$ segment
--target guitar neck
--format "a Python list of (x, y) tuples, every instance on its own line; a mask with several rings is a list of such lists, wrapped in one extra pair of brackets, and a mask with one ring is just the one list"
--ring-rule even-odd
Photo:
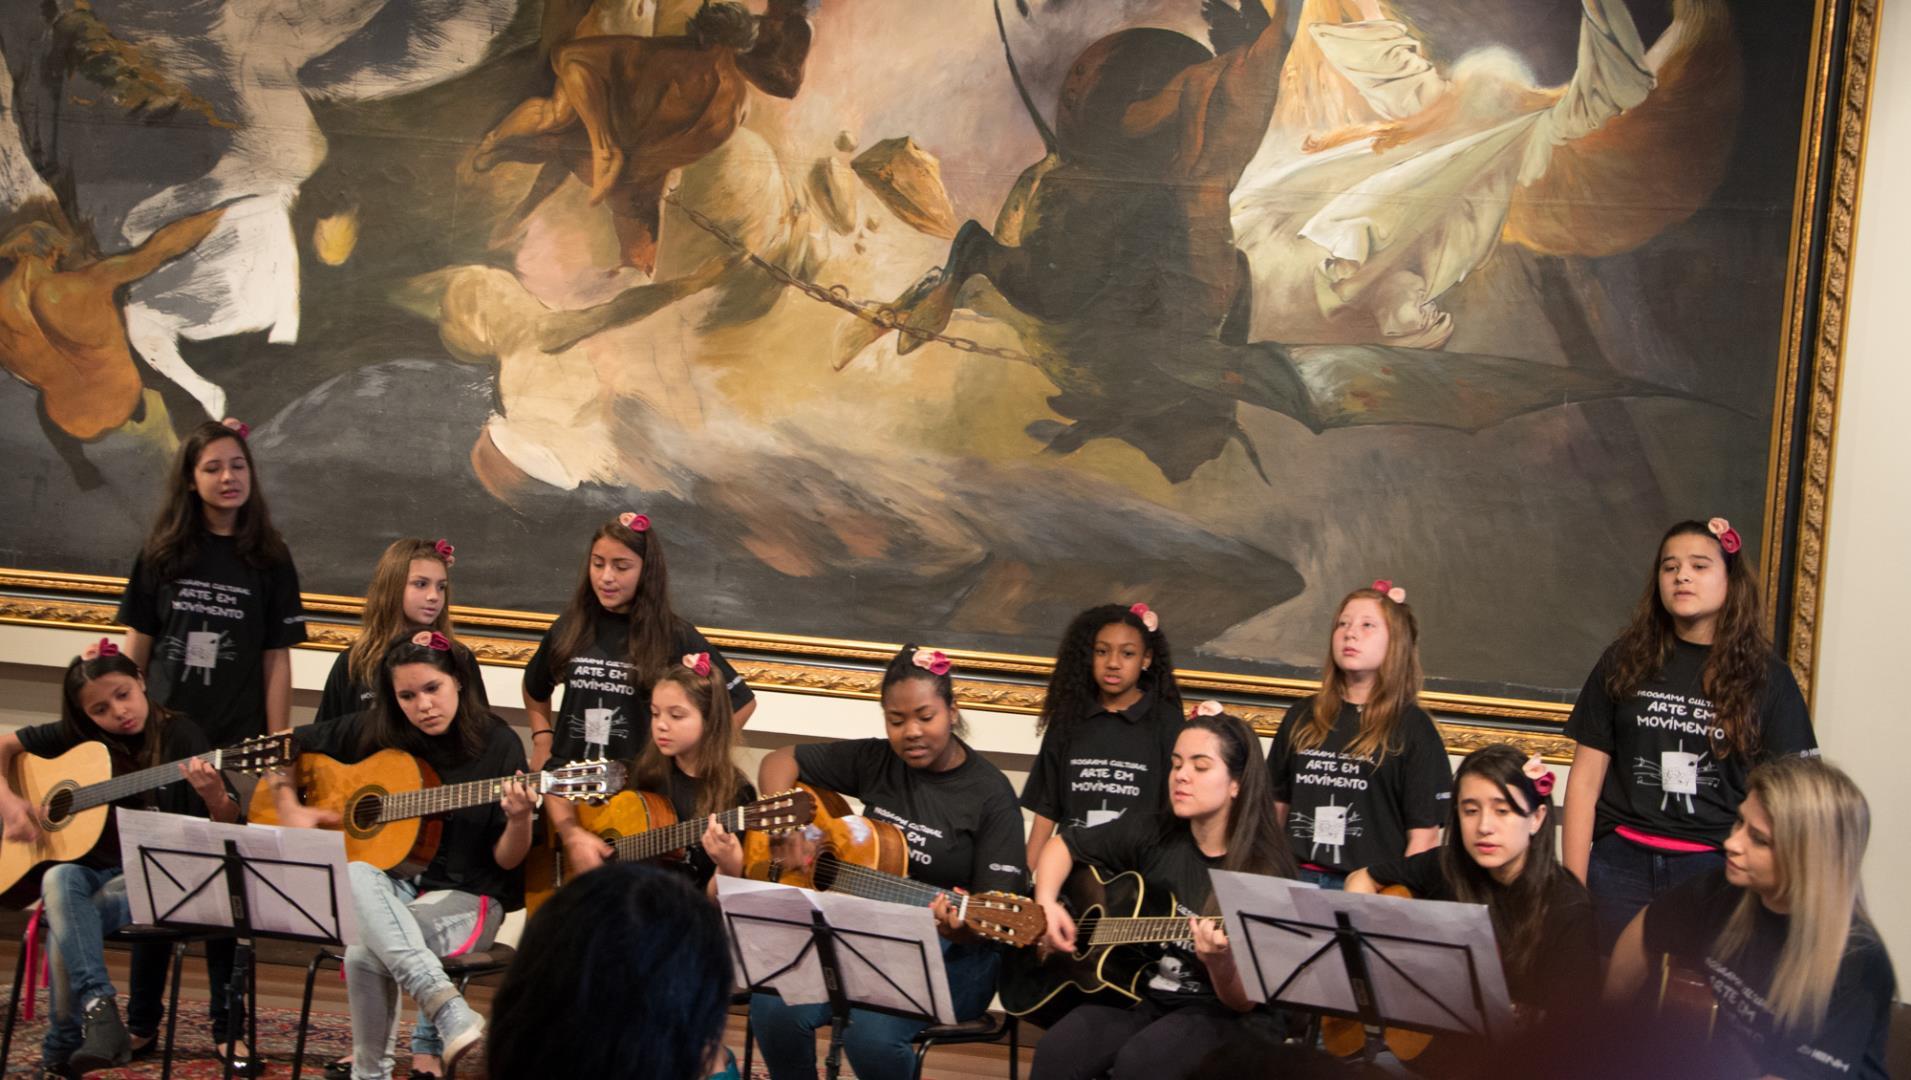
[[(1187, 916), (1104, 918), (1093, 921), (1087, 936), (1089, 945), (1095, 947), (1128, 944), (1157, 944), (1191, 940)], [(1222, 921), (1222, 916), (1199, 916), (1202, 920), (1218, 926)]]
[(451, 812), (499, 801), (508, 780), (521, 779), (530, 783), (538, 790), (542, 790), (550, 774), (537, 773), (520, 776), (508, 776), (448, 784), (412, 791), (388, 793), (384, 796), (377, 821), (387, 822)]
[[(704, 834), (707, 819), (682, 821), (675, 824), (618, 838), (613, 843), (616, 862), (635, 862), (656, 858), (689, 847)], [(744, 816), (745, 807), (740, 806), (716, 815), (720, 827), (731, 834), (745, 831)]]
[[(112, 803), (184, 779), (178, 768), (182, 761), (174, 761), (121, 775), (108, 780), (78, 788), (72, 794), (72, 811), (77, 812)], [(205, 762), (215, 769), (221, 768), (222, 750), (212, 750), (185, 760), (196, 760)]]
[(852, 863), (837, 861), (832, 868), (833, 877), (826, 891), (846, 893), (864, 898), (927, 907), (940, 895), (949, 895), (953, 901), (956, 897), (952, 891)]

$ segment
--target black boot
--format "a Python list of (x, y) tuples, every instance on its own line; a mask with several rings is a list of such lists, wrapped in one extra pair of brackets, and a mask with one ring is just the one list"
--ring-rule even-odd
[(123, 1065), (131, 1059), (131, 1039), (120, 1018), (115, 998), (103, 996), (88, 1002), (84, 1009), (84, 1042), (69, 1059), (69, 1066), (76, 1074)]

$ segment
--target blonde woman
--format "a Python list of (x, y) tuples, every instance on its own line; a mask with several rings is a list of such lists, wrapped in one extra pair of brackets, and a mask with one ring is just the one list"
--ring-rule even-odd
[(1721, 1031), (1765, 1076), (1886, 1078), (1885, 1056), (1888, 1016), (1895, 990), (1893, 967), (1862, 902), (1860, 871), (1869, 831), (1869, 807), (1847, 774), (1818, 758), (1788, 757), (1761, 765), (1750, 774), (1747, 793), (1724, 847), (1724, 866), (1692, 879), (1651, 903), (1621, 934), (1607, 975), (1606, 998), (1614, 1003), (1630, 1000), (1647, 980), (1654, 956), (1664, 953), (1706, 973), (1720, 1007)]
[[(388, 642), (401, 635), (432, 630), (451, 640), (454, 648), (469, 658), (468, 650), (456, 641), (449, 612), (451, 600), (450, 571), (455, 562), (455, 547), (445, 539), (402, 538), (390, 544), (380, 558), (366, 593), (361, 632), (350, 648), (338, 655), (322, 692), (314, 719), (316, 723), (375, 708), (379, 666)], [(489, 705), (481, 682), (476, 687), (481, 703)]]

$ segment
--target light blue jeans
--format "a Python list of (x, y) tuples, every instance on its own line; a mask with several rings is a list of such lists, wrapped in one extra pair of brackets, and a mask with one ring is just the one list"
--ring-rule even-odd
[(83, 1041), (81, 1017), (85, 1004), (99, 997), (117, 997), (104, 959), (104, 938), (129, 923), (131, 918), (125, 878), (119, 868), (96, 868), (64, 862), (50, 867), (42, 878), (42, 894), (52, 976), (50, 1021), (43, 1039), (43, 1060), (49, 1064), (62, 1063)]
[(412, 1044), (413, 1054), (440, 1054), (440, 1032), (453, 1038), (481, 1021), (445, 973), (439, 958), (458, 950), (489, 948), (502, 921), (503, 910), (494, 900), (449, 889), (420, 894), (415, 881), (398, 879), (368, 864), (352, 862), (349, 873), (360, 944), (347, 948), (344, 964), (353, 1035), (353, 1075), (356, 1080), (385, 1080), (391, 1075), (400, 991), (418, 1003), (419, 1020)]

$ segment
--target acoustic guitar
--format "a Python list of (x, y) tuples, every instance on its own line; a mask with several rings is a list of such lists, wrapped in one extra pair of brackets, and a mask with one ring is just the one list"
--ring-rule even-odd
[[(1338, 1057), (1352, 1057), (1361, 1053), (1368, 1043), (1369, 1031), (1359, 1019), (1324, 1015), (1321, 1019), (1321, 1035), (1323, 1048)], [(1404, 1028), (1387, 1027), (1375, 1033), (1399, 1060), (1408, 1061), (1420, 1056), (1432, 1042), (1433, 1034)], [(1379, 895), (1412, 898), (1411, 891), (1398, 884), (1383, 887)]]
[[(9, 906), (24, 905), (36, 897), (44, 865), (83, 858), (97, 848), (106, 827), (111, 803), (183, 780), (178, 760), (114, 777), (108, 747), (92, 739), (57, 757), (45, 758), (23, 752), (15, 757), (8, 779), (13, 792), (32, 805), (41, 836), (35, 843), (17, 843), (0, 839), (0, 892)], [(293, 752), (290, 732), (258, 737), (231, 747), (194, 756), (218, 770), (256, 773), (288, 764)]]
[[(1047, 1029), (1080, 1004), (1095, 1003), (1125, 1008), (1140, 999), (1150, 967), (1161, 957), (1163, 944), (1191, 941), (1188, 917), (1176, 914), (1174, 896), (1150, 897), (1143, 878), (1133, 871), (1108, 876), (1087, 862), (1075, 865), (1058, 898), (1076, 923), (1076, 950), (1070, 954), (1043, 949), (1005, 956), (997, 988), (1004, 1010)], [(1221, 916), (1204, 917), (1218, 924)]]
[[(708, 823), (703, 820), (679, 821), (669, 799), (654, 792), (622, 791), (600, 806), (579, 806), (576, 813), (580, 826), (610, 843), (613, 850), (607, 862), (636, 862), (678, 854), (701, 838)], [(726, 832), (775, 834), (806, 826), (814, 817), (813, 794), (800, 789), (777, 794), (715, 815)], [(526, 856), (525, 911), (533, 914), (567, 879), (563, 847), (553, 831)]]
[[(538, 794), (585, 801), (604, 800), (624, 786), (625, 768), (620, 762), (585, 761), (518, 777), (498, 777), (444, 785), (427, 763), (402, 751), (388, 748), (350, 766), (322, 754), (300, 754), (294, 772), (304, 806), (339, 812), (348, 858), (407, 876), (424, 870), (436, 855), (443, 827), (437, 815), (499, 801), (505, 782), (520, 778), (531, 783)], [(281, 824), (269, 784), (260, 784), (254, 791), (248, 813), (250, 822)]]
[(966, 927), (986, 938), (1023, 948), (1039, 941), (1046, 929), (1046, 915), (1031, 898), (997, 891), (982, 893), (953, 892), (907, 878), (908, 851), (906, 838), (894, 824), (850, 814), (848, 804), (838, 792), (800, 783), (796, 790), (810, 793), (815, 809), (814, 817), (802, 830), (814, 848), (814, 857), (806, 865), (786, 864), (765, 834), (747, 833), (744, 839), (744, 873), (746, 877), (915, 906), (928, 906), (939, 896), (948, 896)]

